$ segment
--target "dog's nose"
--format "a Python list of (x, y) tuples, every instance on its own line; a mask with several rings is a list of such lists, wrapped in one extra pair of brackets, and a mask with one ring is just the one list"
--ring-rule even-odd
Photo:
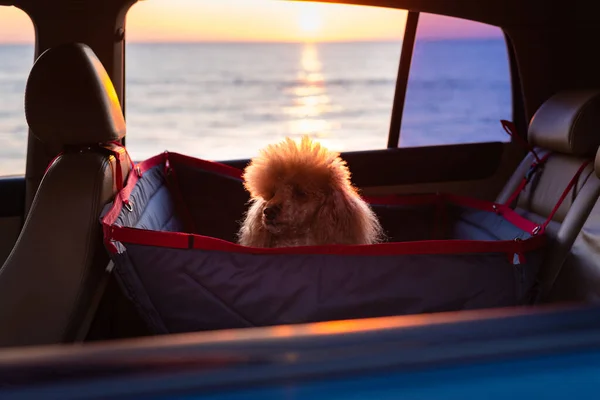
[(273, 221), (277, 216), (279, 214), (280, 208), (279, 206), (268, 206), (263, 210), (264, 215), (268, 221)]

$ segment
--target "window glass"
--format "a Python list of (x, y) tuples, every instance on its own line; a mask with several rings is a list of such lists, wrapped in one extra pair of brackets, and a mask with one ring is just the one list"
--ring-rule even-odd
[(33, 62), (35, 35), (31, 20), (24, 12), (14, 7), (0, 6), (0, 176), (15, 175), (23, 175), (25, 171), (28, 129), (24, 112), (24, 96), (26, 81)]
[(419, 19), (405, 102), (400, 135), (400, 147), (406, 147), (500, 141), (510, 141), (510, 137), (503, 131), (499, 120), (512, 118), (511, 78), (506, 43), (500, 28), (462, 19), (421, 13)]
[(126, 93), (127, 143), (133, 158), (140, 161), (167, 149), (198, 157), (221, 160), (253, 157), (264, 146), (287, 136), (296, 137), (307, 134), (338, 151), (381, 149), (386, 147), (402, 39), (407, 12), (401, 10), (333, 4), (301, 3), (258, 0), (222, 0), (218, 2), (205, 0), (155, 0), (134, 4), (127, 17)]

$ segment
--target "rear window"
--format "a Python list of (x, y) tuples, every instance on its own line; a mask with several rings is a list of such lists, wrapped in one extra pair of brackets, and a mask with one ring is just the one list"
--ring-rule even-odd
[[(289, 136), (310, 135), (336, 151), (377, 150), (387, 148), (401, 50), (408, 12), (403, 10), (335, 4), (225, 0), (218, 1), (154, 0), (134, 4), (127, 17), (126, 108), (128, 127), (128, 148), (135, 159), (144, 159), (167, 149), (198, 157), (221, 160), (254, 157), (260, 148)], [(400, 129), (399, 147), (432, 146), (509, 140), (498, 120), (512, 118), (511, 81), (506, 43), (501, 28), (463, 19), (420, 13)]]
[(247, 0), (242, 1), (222, 0), (218, 2), (171, 0), (155, 0), (134, 5), (127, 16), (126, 109), (128, 128), (127, 146), (135, 159), (143, 159), (166, 149), (208, 159), (231, 159), (252, 157), (264, 146), (286, 136), (297, 137), (306, 134), (339, 151), (386, 148), (396, 79), (407, 11), (359, 6)]

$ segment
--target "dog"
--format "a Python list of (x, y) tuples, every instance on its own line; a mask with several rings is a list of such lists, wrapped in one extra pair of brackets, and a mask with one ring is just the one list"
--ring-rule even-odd
[(243, 173), (244, 187), (250, 194), (250, 201), (238, 234), (238, 243), (244, 246), (268, 248), (327, 245), (361, 245), (374, 244), (383, 240), (382, 228), (376, 215), (370, 207), (360, 196), (351, 182), (349, 169), (338, 153), (330, 151), (305, 135), (298, 144), (289, 137), (277, 144), (272, 144), (261, 150), (258, 156), (253, 158)]

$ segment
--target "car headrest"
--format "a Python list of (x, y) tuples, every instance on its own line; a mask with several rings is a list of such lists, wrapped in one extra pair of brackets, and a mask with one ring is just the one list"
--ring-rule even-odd
[(68, 146), (90, 145), (118, 140), (124, 137), (126, 132), (126, 125), (115, 89), (105, 69), (94, 53), (88, 46), (78, 43), (70, 43), (46, 50), (34, 63), (27, 82), (25, 94), (25, 111), (27, 122), (34, 135), (43, 142)]
[(600, 145), (600, 90), (574, 90), (557, 93), (539, 107), (531, 121), (529, 128), (529, 141), (535, 146), (557, 152), (581, 156), (593, 156)]

